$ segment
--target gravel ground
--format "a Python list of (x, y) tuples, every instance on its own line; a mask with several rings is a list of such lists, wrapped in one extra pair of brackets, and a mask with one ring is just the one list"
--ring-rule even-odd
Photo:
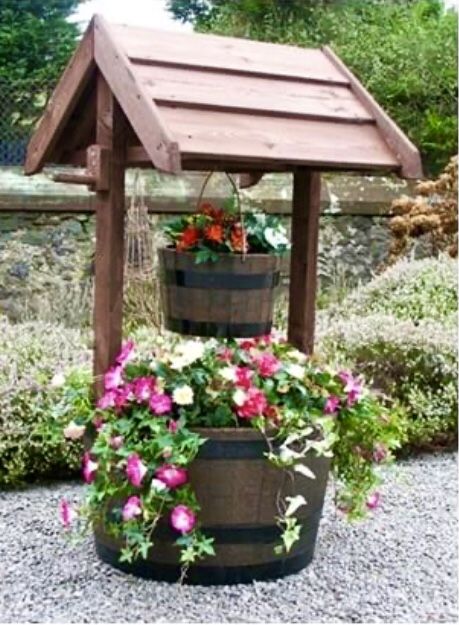
[(384, 487), (382, 508), (372, 519), (356, 525), (350, 525), (336, 516), (328, 496), (314, 563), (303, 572), (278, 581), (228, 587), (185, 587), (139, 580), (121, 573), (98, 561), (90, 539), (78, 546), (71, 546), (62, 539), (56, 509), (61, 495), (77, 496), (82, 486), (71, 483), (37, 487), (21, 492), (0, 494), (0, 622), (12, 623), (103, 622), (286, 622), (457, 622), (457, 471), (455, 453), (434, 456), (423, 456), (400, 463), (390, 470)]

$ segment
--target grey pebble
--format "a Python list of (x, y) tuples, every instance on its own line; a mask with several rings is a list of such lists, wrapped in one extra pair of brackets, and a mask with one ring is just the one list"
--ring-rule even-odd
[(62, 496), (77, 500), (84, 487), (73, 482), (39, 486), (16, 492), (0, 492), (0, 623), (70, 623), (235, 622), (258, 623), (283, 622), (458, 623), (457, 560), (457, 454), (422, 455), (400, 462), (386, 470), (381, 509), (368, 520), (351, 525), (335, 513), (329, 488), (314, 561), (304, 572), (280, 580), (227, 587), (186, 587), (137, 579), (110, 568), (97, 559), (90, 537), (75, 547), (64, 540), (57, 515), (57, 505)]

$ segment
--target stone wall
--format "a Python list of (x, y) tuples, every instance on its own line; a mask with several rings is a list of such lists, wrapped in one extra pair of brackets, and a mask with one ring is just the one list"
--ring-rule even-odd
[[(88, 321), (91, 302), (92, 255), (94, 244), (94, 219), (91, 195), (79, 186), (51, 184), (47, 179), (31, 183), (16, 170), (8, 169), (9, 185), (2, 184), (0, 169), (0, 311), (17, 320), (29, 316), (54, 317), (74, 326)], [(391, 199), (405, 189), (405, 183), (388, 178), (383, 186), (380, 178), (330, 177), (324, 178), (320, 232), (319, 273), (322, 297), (333, 291), (341, 291), (363, 281), (367, 281), (387, 257), (389, 241), (387, 214)], [(179, 180), (148, 174), (137, 188), (137, 195), (143, 193), (151, 210), (168, 213), (151, 216), (151, 226), (156, 232), (161, 222), (169, 218), (173, 212), (184, 212), (194, 209), (202, 178), (198, 176), (183, 177)], [(290, 222), (291, 179), (285, 176), (268, 176), (257, 186), (243, 193), (244, 205), (252, 207), (263, 207), (271, 212), (281, 214), (288, 227)], [(227, 191), (217, 176), (205, 196), (218, 203), (226, 196)], [(134, 187), (134, 177), (130, 173), (127, 186), (129, 195)], [(65, 212), (54, 212), (62, 206)], [(57, 204), (55, 193), (60, 193)], [(44, 210), (36, 212), (42, 206)]]

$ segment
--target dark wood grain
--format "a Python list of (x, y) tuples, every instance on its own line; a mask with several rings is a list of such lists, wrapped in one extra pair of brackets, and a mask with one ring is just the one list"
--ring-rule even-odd
[(319, 172), (300, 167), (294, 174), (292, 212), (292, 242), (290, 274), (288, 327), (288, 341), (305, 354), (312, 354), (314, 346), (315, 310), (316, 304), (317, 272), (318, 236), (320, 209), (320, 176)]
[(101, 377), (112, 364), (121, 346), (122, 329), (124, 224), (125, 160), (126, 119), (103, 76), (99, 75), (97, 85), (97, 141), (100, 146), (108, 150), (110, 154), (109, 173), (110, 189), (106, 191), (98, 191), (96, 195), (96, 236), (94, 326), (94, 372), (96, 379), (96, 393), (100, 394), (102, 390)]

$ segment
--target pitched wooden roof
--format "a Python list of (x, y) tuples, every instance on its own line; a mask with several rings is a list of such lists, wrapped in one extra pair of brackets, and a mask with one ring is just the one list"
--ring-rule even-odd
[(102, 73), (132, 126), (127, 155), (129, 165), (151, 165), (164, 172), (177, 173), (182, 169), (229, 169), (289, 170), (296, 165), (307, 165), (319, 169), (395, 171), (406, 177), (422, 177), (420, 156), (416, 148), (330, 49), (309, 49), (201, 34), (183, 34), (107, 24), (101, 16), (95, 16), (60, 81), (29, 145), (25, 167), (26, 174), (34, 174), (47, 163), (75, 163), (76, 154), (94, 142), (96, 117), (94, 83), (97, 70)]

